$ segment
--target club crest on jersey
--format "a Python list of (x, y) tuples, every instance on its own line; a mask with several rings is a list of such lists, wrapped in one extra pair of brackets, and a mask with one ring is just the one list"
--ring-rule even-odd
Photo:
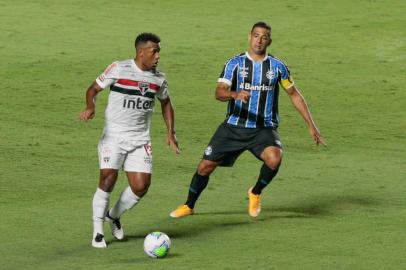
[(149, 83), (145, 82), (140, 82), (138, 86), (139, 86), (139, 89), (142, 95), (145, 95), (146, 91), (147, 92), (149, 88)]
[(209, 156), (212, 152), (212, 147), (210, 144), (208, 147), (207, 145), (207, 149), (206, 147), (204, 154), (205, 153), (206, 156)]
[(271, 79), (275, 78), (275, 74), (272, 70), (271, 68), (268, 72), (267, 70), (266, 76), (269, 80), (273, 80)]

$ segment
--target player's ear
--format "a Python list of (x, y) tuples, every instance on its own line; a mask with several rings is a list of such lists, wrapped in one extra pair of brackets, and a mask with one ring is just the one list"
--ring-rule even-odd
[(141, 58), (143, 56), (144, 52), (144, 47), (140, 46), (137, 51), (137, 56), (138, 54)]
[(268, 46), (270, 46), (272, 42), (272, 41), (271, 37), (268, 42)]

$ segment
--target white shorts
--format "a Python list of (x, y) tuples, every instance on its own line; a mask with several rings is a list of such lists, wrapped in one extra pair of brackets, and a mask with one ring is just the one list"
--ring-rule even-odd
[(100, 169), (119, 169), (123, 168), (125, 172), (137, 172), (152, 173), (152, 152), (151, 143), (148, 141), (139, 141), (120, 138), (102, 136), (99, 142), (98, 150)]

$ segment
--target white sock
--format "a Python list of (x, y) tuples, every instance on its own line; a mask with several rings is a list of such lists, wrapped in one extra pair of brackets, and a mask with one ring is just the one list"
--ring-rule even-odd
[(132, 192), (131, 187), (128, 186), (121, 194), (119, 199), (115, 205), (111, 210), (110, 208), (109, 215), (113, 218), (118, 218), (126, 211), (130, 209), (136, 205), (141, 198)]
[(97, 188), (93, 198), (93, 237), (94, 237), (99, 233), (104, 235), (103, 224), (104, 220), (108, 207), (110, 196), (111, 193), (107, 192), (105, 192), (99, 188)]

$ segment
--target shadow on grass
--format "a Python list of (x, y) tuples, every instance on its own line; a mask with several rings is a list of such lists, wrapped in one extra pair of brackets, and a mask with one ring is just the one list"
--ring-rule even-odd
[[(160, 230), (165, 232), (167, 234), (172, 238), (187, 238), (192, 237), (198, 234), (210, 232), (214, 229), (220, 228), (223, 229), (231, 227), (247, 226), (253, 223), (248, 220), (243, 221), (239, 221), (223, 219), (220, 221), (210, 221), (200, 222), (194, 218), (194, 220), (190, 220), (191, 222), (176, 225), (171, 223), (171, 221), (161, 222)], [(143, 240), (147, 234), (151, 232), (150, 228), (149, 230), (139, 230), (134, 234), (130, 234), (126, 236), (126, 241), (131, 240)]]
[[(345, 195), (332, 198), (323, 197), (309, 198), (305, 200), (294, 203), (294, 205), (278, 206), (271, 205), (262, 208), (261, 215), (257, 218), (253, 218), (249, 217), (246, 209), (235, 211), (196, 212), (193, 216), (177, 219), (168, 218), (160, 221), (159, 229), (165, 232), (173, 238), (185, 238), (209, 232), (213, 230), (221, 230), (227, 228), (255, 225), (258, 222), (265, 222), (269, 220), (286, 219), (320, 218), (332, 216), (339, 216), (341, 211), (355, 208), (359, 209), (363, 207), (370, 208), (375, 208), (383, 203), (379, 199), (365, 196), (360, 196)], [(151, 230), (139, 230), (134, 234), (127, 236), (126, 240), (137, 239), (143, 239)]]
[[(135, 242), (142, 243), (145, 236), (152, 231), (159, 230), (164, 232), (174, 239), (192, 239), (216, 231), (220, 231), (240, 228), (258, 225), (259, 222), (271, 222), (283, 219), (321, 218), (338, 216), (342, 215), (342, 211), (347, 211), (353, 209), (375, 210), (381, 208), (384, 202), (377, 198), (363, 195), (356, 196), (352, 195), (343, 195), (334, 197), (320, 196), (304, 199), (300, 201), (293, 202), (286, 206), (271, 205), (263, 207), (261, 214), (258, 218), (253, 218), (249, 217), (245, 208), (234, 211), (198, 211), (194, 216), (177, 219), (173, 219), (169, 217), (155, 220), (153, 226), (147, 224), (136, 228), (135, 225), (126, 225), (126, 237), (122, 241), (114, 240), (108, 231), (107, 245), (112, 248), (119, 247), (121, 242)], [(55, 260), (80, 253), (101, 256), (108, 251), (96, 250), (90, 246), (90, 241), (85, 242), (71, 250), (65, 248), (56, 252)], [(170, 253), (169, 257), (174, 259), (183, 256), (182, 254)]]
[[(381, 200), (376, 198), (363, 196), (346, 195), (344, 196), (339, 196), (332, 198), (320, 197), (306, 200), (298, 203), (294, 206), (279, 206), (275, 207), (271, 206), (263, 208), (263, 211), (269, 213), (269, 218), (280, 217), (317, 217), (334, 216), (339, 215), (338, 212), (340, 210), (351, 209), (355, 207), (374, 207), (378, 206), (382, 204)], [(295, 213), (288, 215), (275, 215), (275, 212), (282, 213)]]

